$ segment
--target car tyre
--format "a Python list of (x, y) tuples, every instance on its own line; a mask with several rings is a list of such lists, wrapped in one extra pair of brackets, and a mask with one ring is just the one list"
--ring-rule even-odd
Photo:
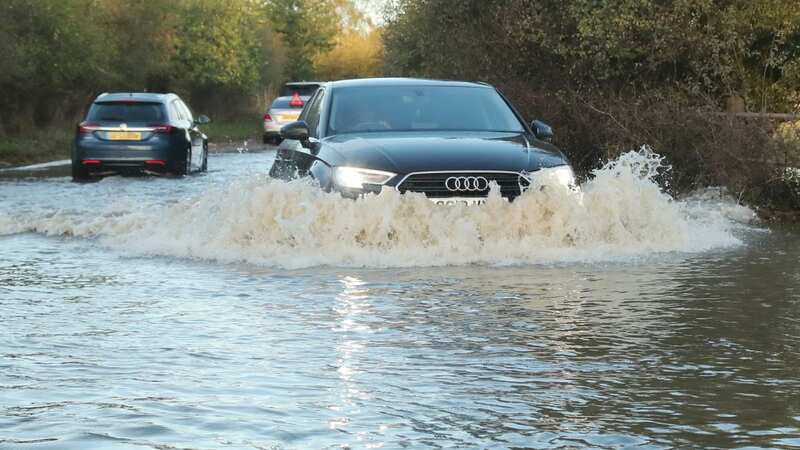
[(187, 150), (186, 155), (185, 167), (183, 171), (182, 175), (188, 175), (191, 173), (192, 165), (191, 167), (192, 155), (192, 150), (191, 148)]
[(180, 176), (186, 175), (190, 173), (191, 164), (191, 148), (187, 148), (183, 154), (182, 160), (178, 159), (179, 160), (174, 161), (174, 171), (175, 175)]
[(89, 179), (89, 174), (88, 169), (76, 161), (72, 161), (71, 170), (72, 180), (77, 182), (86, 181)]

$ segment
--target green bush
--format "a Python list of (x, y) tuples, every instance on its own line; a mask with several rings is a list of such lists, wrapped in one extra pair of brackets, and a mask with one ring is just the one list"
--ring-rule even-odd
[(701, 106), (684, 92), (675, 90), (644, 93), (635, 98), (596, 93), (586, 94), (570, 91), (538, 93), (519, 85), (502, 87), (515, 104), (519, 105), (525, 117), (545, 119), (554, 127), (556, 143), (564, 149), (579, 174), (585, 175), (604, 161), (615, 158), (624, 152), (647, 145), (663, 156), (672, 169), (662, 183), (676, 195), (705, 186), (723, 186), (740, 199), (750, 204), (782, 208), (800, 207), (800, 197), (792, 193), (787, 179), (782, 175), (787, 168), (800, 166), (800, 142), (777, 138), (776, 133), (782, 122), (767, 118), (744, 118), (718, 112), (714, 104)]
[(48, 128), (30, 133), (23, 137), (11, 137), (0, 140), (0, 166), (13, 165), (18, 165), (66, 159), (70, 158), (70, 151), (74, 134), (74, 128)]
[(224, 121), (213, 120), (210, 124), (203, 126), (203, 131), (208, 137), (210, 142), (216, 144), (240, 144), (245, 141), (250, 141), (261, 142), (261, 115), (253, 115), (230, 120), (222, 120)]
[(225, 115), (253, 108), (254, 94), (263, 86), (280, 83), (283, 79), (282, 64), (285, 59), (279, 38), (272, 32), (264, 5), (248, 0), (150, 0), (146, 2), (131, 2), (120, 0), (6, 0), (0, 6), (0, 57), (4, 62), (4, 70), (0, 71), (0, 95), (4, 99), (0, 111), (0, 135), (18, 136), (32, 133), (39, 128), (77, 121), (95, 95), (108, 91), (128, 91), (177, 92), (186, 98), (190, 104), (208, 114), (216, 113), (217, 107)]

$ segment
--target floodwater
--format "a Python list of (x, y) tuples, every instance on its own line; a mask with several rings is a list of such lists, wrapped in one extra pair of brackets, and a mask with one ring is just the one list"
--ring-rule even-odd
[(645, 153), (629, 154), (596, 173), (580, 193), (545, 188), (510, 204), (498, 199), (476, 207), (435, 207), (423, 198), (387, 194), (354, 202), (319, 192), (304, 183), (275, 183), (265, 177), (272, 153), (212, 154), (209, 173), (179, 179), (111, 177), (96, 183), (76, 184), (64, 176), (0, 177), (0, 449), (238, 448), (248, 449), (487, 448), (800, 448), (800, 235), (797, 230), (754, 224), (751, 213), (710, 191), (679, 202), (671, 199), (651, 181), (657, 162)]

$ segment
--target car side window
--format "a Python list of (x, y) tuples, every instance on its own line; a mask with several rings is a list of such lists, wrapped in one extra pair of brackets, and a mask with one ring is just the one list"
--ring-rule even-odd
[(190, 109), (188, 107), (182, 100), (178, 100), (179, 109), (182, 109), (183, 113), (185, 119), (191, 122), (193, 122), (193, 116)]
[(309, 113), (309, 109), (310, 110), (312, 105), (315, 101), (318, 93), (316, 93), (310, 97), (301, 111), (298, 120), (302, 120), (307, 122)]
[(318, 128), (320, 120), (321, 107), (325, 92), (321, 88), (314, 97), (307, 111), (305, 111), (305, 120), (309, 129), (309, 135), (313, 137), (318, 137)]
[(182, 113), (181, 109), (178, 105), (178, 104), (177, 100), (173, 100), (170, 104), (170, 106), (172, 110), (173, 115), (175, 116), (177, 120), (181, 121), (185, 120)]

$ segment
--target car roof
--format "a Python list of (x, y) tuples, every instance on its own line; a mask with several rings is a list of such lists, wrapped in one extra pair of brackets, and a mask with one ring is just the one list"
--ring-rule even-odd
[(99, 95), (94, 102), (134, 101), (142, 101), (163, 103), (177, 95), (170, 93), (156, 93), (134, 92), (125, 92), (123, 93), (104, 93)]
[(364, 79), (357, 79), (343, 80), (328, 82), (327, 85), (334, 88), (341, 87), (392, 86), (439, 86), (460, 87), (493, 88), (491, 85), (480, 82), (473, 82), (449, 80), (441, 80), (414, 78), (366, 78)]
[(288, 82), (283, 85), (287, 87), (296, 86), (317, 86), (321, 85), (325, 83), (325, 81), (301, 81), (297, 82)]

